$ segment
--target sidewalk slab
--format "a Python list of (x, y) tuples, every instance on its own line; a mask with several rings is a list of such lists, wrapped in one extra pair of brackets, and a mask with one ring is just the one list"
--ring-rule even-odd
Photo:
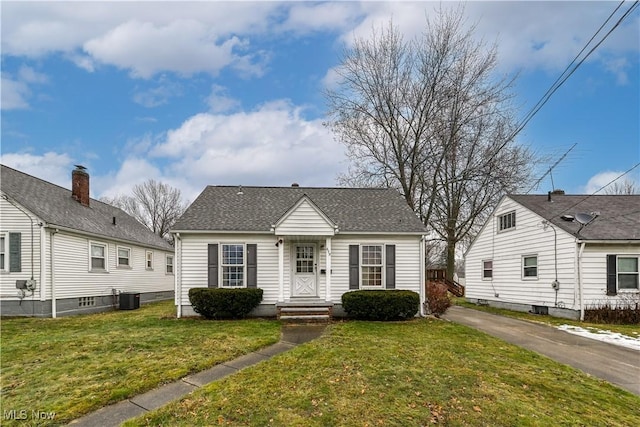
[(228, 362), (223, 363), (224, 366), (232, 367), (233, 368), (239, 370), (252, 365), (256, 364), (265, 360), (269, 359), (269, 356), (260, 354), (255, 352), (237, 358)]
[(177, 381), (155, 389), (143, 394), (134, 397), (129, 401), (148, 411), (158, 408), (189, 393), (199, 387), (182, 381)]
[(224, 365), (217, 365), (204, 371), (199, 372), (188, 376), (183, 378), (183, 382), (193, 385), (197, 387), (201, 387), (209, 383), (223, 378), (237, 372), (238, 369)]
[(68, 424), (77, 427), (94, 427), (98, 426), (103, 427), (117, 427), (125, 421), (143, 414), (147, 411), (127, 400), (105, 407), (78, 419), (72, 421)]
[(265, 348), (257, 351), (256, 353), (270, 357), (277, 355), (290, 350), (296, 346), (295, 344), (281, 341), (275, 344)]

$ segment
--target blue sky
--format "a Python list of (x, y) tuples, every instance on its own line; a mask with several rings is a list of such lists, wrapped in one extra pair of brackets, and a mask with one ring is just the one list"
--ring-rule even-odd
[[(1, 2), (2, 71), (1, 163), (69, 188), (72, 165), (82, 164), (89, 168), (93, 198), (128, 193), (135, 184), (153, 177), (177, 187), (192, 201), (206, 185), (215, 184), (335, 186), (336, 176), (348, 168), (343, 148), (322, 124), (325, 114), (324, 88), (330, 87), (343, 45), (349, 46), (354, 37), (367, 37), (373, 28), (392, 20), (408, 39), (420, 33), (437, 4), (424, 2), (152, 2)], [(571, 193), (590, 193), (640, 162), (640, 9), (636, 9), (565, 83), (518, 136), (518, 141), (550, 159), (547, 168), (574, 144), (578, 144), (552, 173), (553, 186)], [(469, 23), (477, 23), (476, 37), (498, 44), (500, 74), (520, 74), (515, 88), (515, 102), (523, 118), (620, 2), (468, 2), (464, 8)], [(551, 176), (541, 182), (538, 193), (552, 189)], [(640, 183), (640, 166), (625, 177)], [(613, 19), (617, 20), (633, 3), (627, 0)], [(455, 7), (458, 3), (444, 2), (443, 7)]]

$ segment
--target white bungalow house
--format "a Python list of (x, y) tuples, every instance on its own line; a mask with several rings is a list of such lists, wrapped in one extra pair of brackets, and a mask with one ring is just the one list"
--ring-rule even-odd
[(343, 315), (341, 300), (342, 293), (358, 289), (403, 289), (415, 291), (424, 303), (424, 278), (423, 225), (397, 191), (388, 189), (322, 188), (300, 187), (295, 184), (290, 187), (261, 187), (207, 186), (172, 229), (176, 243), (176, 301), (178, 316), (194, 315), (188, 296), (189, 289), (196, 287), (258, 287), (263, 289), (263, 302), (251, 315), (271, 316), (289, 311), (326, 307), (334, 315)]
[(623, 304), (631, 300), (639, 301), (640, 217), (640, 195), (566, 195), (559, 191), (546, 195), (508, 195), (503, 198), (466, 253), (466, 296), (469, 301), (499, 307), (571, 318), (583, 318), (585, 308), (606, 303), (613, 305)]
[(121, 209), (89, 198), (89, 174), (82, 168), (72, 170), (72, 191), (2, 165), (0, 179), (0, 308), (2, 316), (24, 316), (51, 317), (100, 311), (118, 306), (118, 294), (127, 292), (144, 302), (173, 298), (174, 269), (174, 248)]

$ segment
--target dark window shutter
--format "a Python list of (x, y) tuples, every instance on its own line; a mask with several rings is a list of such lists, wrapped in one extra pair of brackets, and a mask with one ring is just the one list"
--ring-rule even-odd
[(218, 271), (218, 244), (208, 244), (208, 288), (218, 288), (218, 280), (219, 276)]
[(396, 268), (395, 267), (395, 245), (386, 245), (386, 255), (385, 270), (386, 289), (395, 289), (396, 284), (395, 277)]
[(9, 272), (21, 272), (21, 233), (9, 233)]
[(349, 289), (359, 289), (359, 245), (349, 245)]
[(612, 296), (617, 294), (617, 255), (607, 255), (607, 295)]
[(246, 244), (247, 258), (247, 288), (257, 288), (257, 244)]

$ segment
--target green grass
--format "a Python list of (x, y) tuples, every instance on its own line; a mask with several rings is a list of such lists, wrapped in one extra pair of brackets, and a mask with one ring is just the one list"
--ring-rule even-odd
[(149, 425), (193, 426), (199, 425), (264, 426), (419, 426), (437, 424), (456, 426), (579, 426), (621, 426), (640, 425), (640, 397), (537, 354), (509, 344), (464, 326), (432, 319), (421, 319), (405, 322), (348, 322), (331, 325), (324, 336), (208, 386), (163, 408), (127, 422), (126, 426)]
[(478, 305), (468, 302), (463, 298), (454, 298), (454, 304), (464, 307), (486, 312), (520, 319), (539, 323), (543, 323), (554, 326), (558, 326), (564, 324), (578, 326), (587, 329), (592, 329), (607, 330), (620, 333), (635, 338), (640, 338), (640, 325), (628, 325), (606, 324), (583, 322), (544, 315), (537, 315), (529, 313), (509, 310), (486, 306)]
[[(206, 321), (198, 318), (176, 319), (173, 303), (169, 301), (145, 305), (135, 311), (116, 311), (100, 314), (50, 319), (23, 318), (3, 319), (1, 325), (1, 347), (0, 364), (2, 376), (1, 393), (2, 411), (17, 410), (56, 412), (55, 423), (64, 423), (106, 405), (149, 390), (155, 387), (277, 342), (280, 336), (280, 322), (260, 320), (224, 321)], [(12, 425), (11, 421), (3, 419), (0, 425)]]

